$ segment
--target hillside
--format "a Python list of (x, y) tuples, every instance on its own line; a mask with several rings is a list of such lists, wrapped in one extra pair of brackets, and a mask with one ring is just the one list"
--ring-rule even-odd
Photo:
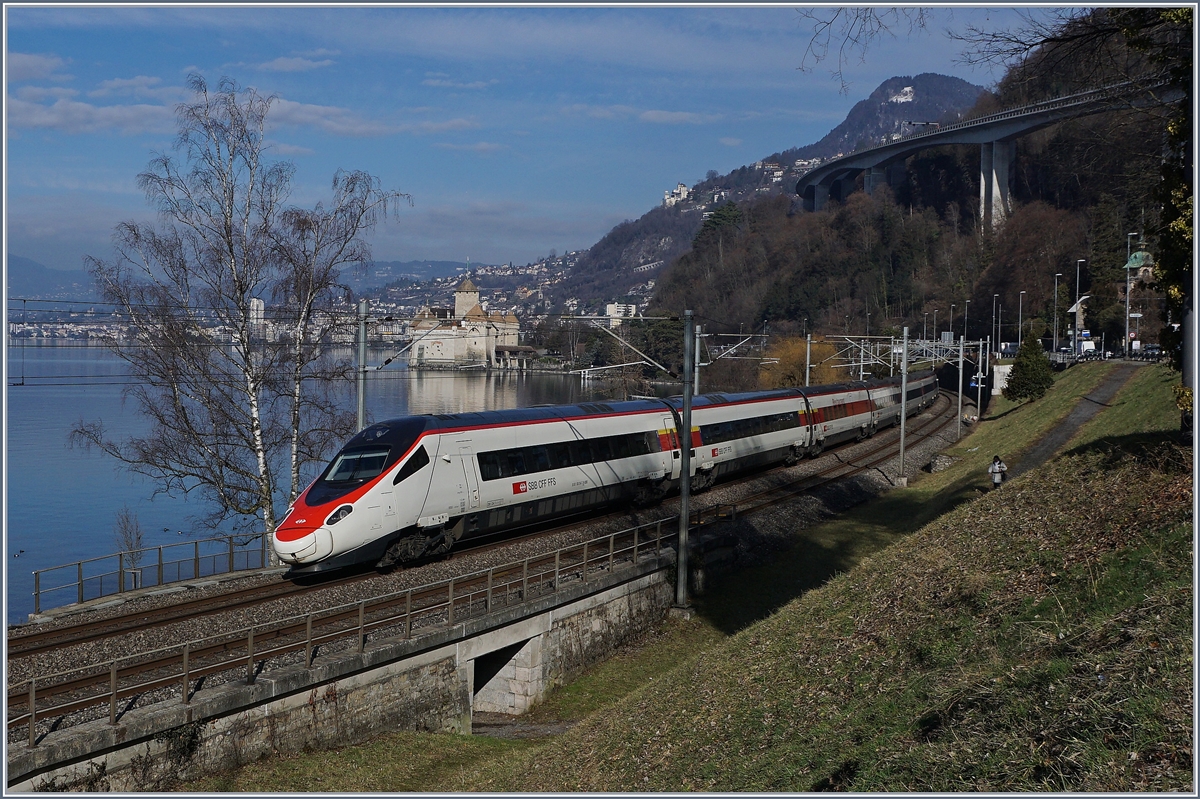
[[(851, 790), (1115, 791), (1192, 789), (1192, 501), (1191, 450), (1172, 443), (1178, 422), (1167, 368), (1143, 367), (1069, 443), (1064, 457), (1015, 478), (999, 491), (981, 496), (985, 464), (998, 448), (1019, 465), (1021, 451), (1045, 437), (1114, 367), (1098, 363), (1068, 369), (1042, 401), (1015, 407), (1000, 399), (996, 415), (948, 451), (958, 462), (824, 525), (798, 532), (794, 551), (774, 554), (771, 565), (733, 574), (712, 588), (692, 622), (675, 621), (558, 692), (530, 715), (552, 736), (529, 739), (395, 733), (359, 747), (260, 762), (186, 790), (518, 791)], [(814, 556), (846, 558), (859, 561), (816, 590), (804, 586)], [(734, 610), (750, 605), (744, 617), (765, 619), (727, 637)]]
[(89, 301), (96, 299), (94, 283), (90, 275), (82, 269), (74, 270), (53, 269), (31, 259), (9, 254), (7, 258), (6, 285), (6, 296), (10, 298), (43, 299), (69, 299)]
[(911, 77), (894, 77), (882, 83), (869, 97), (854, 105), (846, 119), (817, 143), (784, 151), (724, 175), (712, 174), (690, 188), (688, 199), (669, 207), (657, 206), (636, 220), (626, 220), (600, 239), (579, 262), (569, 278), (555, 289), (555, 299), (578, 298), (596, 308), (629, 294), (632, 287), (658, 277), (671, 262), (690, 250), (705, 213), (726, 202), (744, 203), (790, 193), (802, 168), (796, 162), (803, 159), (826, 159), (851, 149), (859, 140), (877, 140), (913, 129), (904, 122), (936, 122), (960, 118), (977, 100), (984, 89), (956, 78), (927, 73)]

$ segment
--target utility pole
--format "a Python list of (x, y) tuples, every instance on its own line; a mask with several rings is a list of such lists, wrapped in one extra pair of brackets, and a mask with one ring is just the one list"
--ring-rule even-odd
[(956, 441), (961, 439), (962, 415), (963, 387), (963, 378), (965, 354), (965, 338), (960, 338), (959, 343), (958, 385), (958, 399), (957, 422)]
[(908, 372), (908, 337), (909, 327), (903, 326), (903, 333), (901, 375), (901, 400), (900, 423), (899, 466), (899, 478), (904, 479), (906, 431)]
[(365, 402), (367, 355), (367, 320), (369, 303), (367, 299), (361, 299), (358, 308), (359, 329), (358, 334), (358, 363), (357, 386), (357, 429), (360, 431), (365, 428)]
[(806, 362), (805, 385), (806, 387), (810, 385), (811, 365), (811, 332), (806, 335)]
[[(1058, 348), (1057, 343), (1057, 292), (1058, 278), (1062, 276), (1061, 273), (1055, 273), (1054, 304), (1054, 327), (1052, 348), (1054, 352), (1054, 356), (1057, 360), (1057, 352)], [(1125, 333), (1129, 333), (1127, 329)], [(1128, 329), (1128, 324), (1126, 326)]]
[(676, 590), (676, 607), (685, 608), (689, 607), (688, 586), (688, 553), (689, 545), (688, 538), (690, 518), (689, 500), (690, 496), (691, 416), (692, 407), (694, 322), (693, 311), (687, 310), (685, 314), (683, 366), (683, 403), (681, 417), (681, 429), (679, 438), (681, 467)]
[(977, 370), (977, 413), (982, 419), (982, 391), (984, 379), (983, 369), (984, 345), (984, 340), (979, 340), (979, 367)]
[(1127, 261), (1125, 267), (1126, 274), (1125, 333), (1123, 345), (1124, 357), (1128, 359), (1131, 342), (1129, 332), (1131, 282), (1130, 277), (1131, 245), (1132, 238), (1137, 233), (1127, 233)]

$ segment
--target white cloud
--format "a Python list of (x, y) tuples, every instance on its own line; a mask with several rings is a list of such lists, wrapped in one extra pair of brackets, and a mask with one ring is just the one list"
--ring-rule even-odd
[(161, 78), (146, 76), (137, 76), (129, 79), (114, 79), (102, 81), (97, 88), (88, 93), (88, 97), (104, 97), (112, 95), (154, 99), (165, 102), (174, 103), (184, 101), (188, 96), (188, 92), (183, 86), (161, 86)]
[(717, 121), (722, 117), (718, 115), (701, 114), (692, 112), (686, 112), (655, 110), (648, 110), (638, 114), (638, 119), (645, 122), (660, 124), (704, 124)]
[(443, 88), (476, 90), (480, 90), (499, 83), (497, 79), (485, 81), (479, 81), (467, 82), (451, 80), (448, 76), (440, 73), (429, 73), (429, 77), (421, 83), (424, 85), (434, 87)]
[(433, 146), (443, 149), (469, 151), (480, 153), (492, 153), (503, 149), (507, 149), (505, 145), (487, 142), (479, 142), (475, 144), (462, 145), (447, 143), (437, 143)]
[(616, 119), (627, 118), (637, 114), (637, 109), (624, 105), (599, 106), (587, 104), (574, 104), (562, 109), (565, 114), (582, 114), (591, 118), (602, 119)]
[(321, 58), (340, 55), (342, 51), (334, 49), (319, 48), (307, 51), (299, 51), (294, 54), (304, 58)]
[(34, 128), (59, 130), (71, 134), (79, 134), (106, 131), (115, 131), (125, 134), (132, 134), (148, 132), (167, 132), (174, 129), (174, 113), (170, 107), (159, 105), (132, 105), (98, 106), (62, 98), (50, 105), (44, 105), (13, 97), (8, 104), (9, 121), (14, 128)]
[(743, 143), (742, 139), (731, 137), (721, 137), (718, 141), (722, 144), (731, 147), (735, 147), (739, 146)]
[(274, 141), (268, 141), (267, 144), (273, 152), (283, 155), (311, 155), (315, 154), (315, 150), (303, 146)]
[(34, 103), (39, 103), (49, 99), (59, 99), (75, 97), (80, 93), (75, 89), (32, 86), (25, 86), (17, 88), (16, 97)]
[(329, 66), (335, 63), (331, 58), (319, 61), (297, 57), (280, 57), (268, 62), (256, 65), (257, 69), (268, 71), (283, 72), (297, 72), (308, 71)]
[(7, 78), (11, 82), (16, 82), (30, 80), (68, 80), (71, 76), (57, 73), (66, 66), (66, 62), (59, 56), (9, 52), (6, 57)]
[(362, 119), (348, 109), (336, 107), (301, 103), (280, 98), (275, 100), (268, 118), (273, 125), (311, 126), (336, 135), (359, 136), (377, 136), (393, 132), (394, 128), (375, 121)]
[(479, 123), (474, 120), (463, 118), (457, 118), (439, 122), (431, 121), (426, 121), (414, 123), (407, 123), (399, 126), (398, 131), (417, 134), (431, 134), (479, 127)]

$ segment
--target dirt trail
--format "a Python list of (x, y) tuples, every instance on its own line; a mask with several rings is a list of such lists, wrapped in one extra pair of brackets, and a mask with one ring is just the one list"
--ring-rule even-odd
[(1061, 423), (1037, 444), (1018, 459), (1014, 458), (1009, 470), (1009, 477), (1015, 477), (1042, 465), (1054, 456), (1076, 433), (1084, 424), (1110, 403), (1120, 389), (1143, 364), (1128, 363), (1119, 365), (1091, 393), (1081, 397), (1076, 406)]

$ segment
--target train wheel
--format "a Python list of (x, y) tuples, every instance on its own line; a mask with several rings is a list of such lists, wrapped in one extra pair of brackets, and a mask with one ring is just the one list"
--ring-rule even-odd
[(703, 492), (711, 487), (714, 481), (713, 473), (711, 470), (706, 472), (697, 471), (692, 480), (691, 487), (691, 491), (695, 493)]
[(784, 465), (789, 467), (795, 465), (799, 459), (797, 448), (793, 446), (788, 449), (783, 461)]
[(818, 457), (823, 451), (823, 441), (816, 441), (809, 449), (809, 457), (814, 458)]

